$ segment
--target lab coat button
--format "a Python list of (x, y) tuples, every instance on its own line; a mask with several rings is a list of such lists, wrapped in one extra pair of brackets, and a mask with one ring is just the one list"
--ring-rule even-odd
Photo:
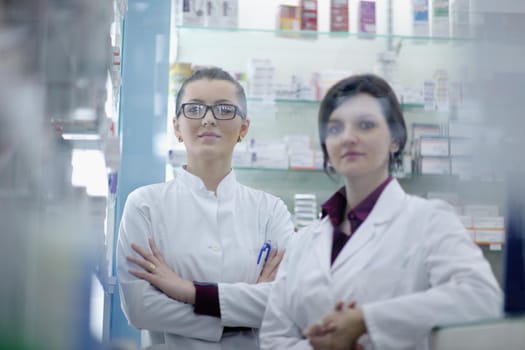
[(222, 249), (218, 246), (216, 245), (215, 245), (207, 247), (213, 251), (218, 252)]

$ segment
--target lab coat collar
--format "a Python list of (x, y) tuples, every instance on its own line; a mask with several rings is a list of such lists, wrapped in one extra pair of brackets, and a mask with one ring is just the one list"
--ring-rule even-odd
[(374, 246), (373, 242), (387, 231), (390, 222), (396, 218), (404, 208), (406, 195), (397, 180), (392, 180), (383, 191), (376, 204), (367, 218), (343, 248), (334, 262), (332, 266), (332, 271), (344, 266), (347, 259), (354, 259), (353, 267), (357, 269), (361, 268), (374, 258), (373, 250)]
[(330, 234), (333, 230), (333, 227), (329, 219), (329, 216), (326, 216), (312, 226), (313, 242), (313, 247), (315, 254), (317, 258), (322, 271), (325, 276), (330, 280), (331, 251), (332, 249), (332, 235)]
[(375, 225), (384, 224), (392, 220), (399, 215), (399, 213), (404, 207), (404, 201), (406, 198), (406, 194), (396, 179), (393, 179), (386, 187), (376, 203), (371, 213), (371, 220)]
[[(399, 215), (399, 213), (403, 208), (406, 195), (397, 180), (393, 179), (386, 187), (376, 203), (372, 211), (354, 235), (343, 248), (331, 267), (330, 257), (332, 246), (332, 237), (333, 227), (328, 217), (323, 218), (313, 229), (315, 250), (324, 274), (330, 275), (330, 268), (336, 269), (347, 260), (365, 249), (367, 244), (377, 235), (384, 231), (385, 225)], [(360, 259), (361, 262), (367, 259)]]
[[(207, 189), (204, 183), (201, 178), (187, 171), (184, 167), (176, 168), (176, 177), (188, 188), (196, 193), (208, 196), (212, 192)], [(237, 184), (235, 173), (234, 173), (233, 169), (222, 179), (217, 188), (217, 197), (227, 197), (233, 195)]]

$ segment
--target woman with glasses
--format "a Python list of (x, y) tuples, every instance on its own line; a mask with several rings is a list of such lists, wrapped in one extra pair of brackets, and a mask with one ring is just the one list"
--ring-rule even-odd
[(407, 137), (406, 127), (400, 106), (393, 90), (382, 78), (366, 74), (349, 77), (335, 84), (322, 100), (319, 113), (319, 134), (326, 169), (333, 171), (344, 179), (345, 185), (323, 204), (323, 218), (300, 231), (291, 241), (270, 295), (260, 334), (262, 349), (302, 349), (331, 350), (359, 348), (384, 350), (389, 349), (429, 349), (430, 330), (437, 325), (498, 317), (501, 309), (501, 291), (488, 263), (449, 205), (443, 202), (428, 200), (407, 194), (390, 174), (400, 160)]
[(289, 212), (281, 200), (269, 194), (238, 183), (231, 167), (234, 146), (244, 138), (249, 128), (245, 93), (239, 83), (223, 70), (216, 68), (198, 70), (183, 83), (176, 97), (176, 115), (173, 120), (175, 135), (185, 145), (187, 152), (187, 164), (177, 170), (175, 178), (169, 182), (142, 187), (131, 193), (127, 199), (120, 227), (117, 251), (117, 263), (123, 310), (132, 325), (147, 332), (154, 349), (257, 349), (257, 330), (260, 326), (270, 288), (283, 255), (283, 249), (294, 229)]

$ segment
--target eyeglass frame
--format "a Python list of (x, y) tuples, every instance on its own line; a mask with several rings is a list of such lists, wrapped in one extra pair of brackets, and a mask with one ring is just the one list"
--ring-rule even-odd
[[(234, 104), (228, 103), (221, 103), (210, 105), (202, 103), (194, 102), (187, 102), (189, 103), (184, 103), (180, 105), (177, 115), (179, 117), (181, 113), (185, 118), (192, 120), (200, 120), (204, 118), (210, 109), (215, 120), (233, 120), (238, 114), (242, 119), (246, 119), (245, 118), (244, 114), (240, 108)], [(206, 108), (201, 118), (196, 118), (188, 117), (185, 113), (183, 108), (187, 105), (197, 105), (206, 107)], [(231, 106), (235, 108), (235, 113), (234, 111), (233, 117), (225, 119), (223, 118), (217, 118), (213, 108), (222, 105)]]

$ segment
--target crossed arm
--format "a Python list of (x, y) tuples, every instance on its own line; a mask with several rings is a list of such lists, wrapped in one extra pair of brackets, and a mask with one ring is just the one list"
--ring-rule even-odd
[[(148, 241), (150, 250), (133, 243), (131, 245), (132, 249), (140, 255), (140, 257), (126, 256), (127, 260), (135, 264), (140, 269), (131, 269), (127, 272), (138, 278), (146, 281), (161, 291), (167, 296), (175, 300), (189, 304), (195, 305), (196, 289), (192, 281), (184, 279), (175, 271), (168, 266), (163, 257), (160, 251), (153, 240), (149, 237)], [(258, 283), (270, 282), (274, 280), (279, 266), (284, 254), (284, 250), (272, 249), (260, 275), (257, 280)]]

